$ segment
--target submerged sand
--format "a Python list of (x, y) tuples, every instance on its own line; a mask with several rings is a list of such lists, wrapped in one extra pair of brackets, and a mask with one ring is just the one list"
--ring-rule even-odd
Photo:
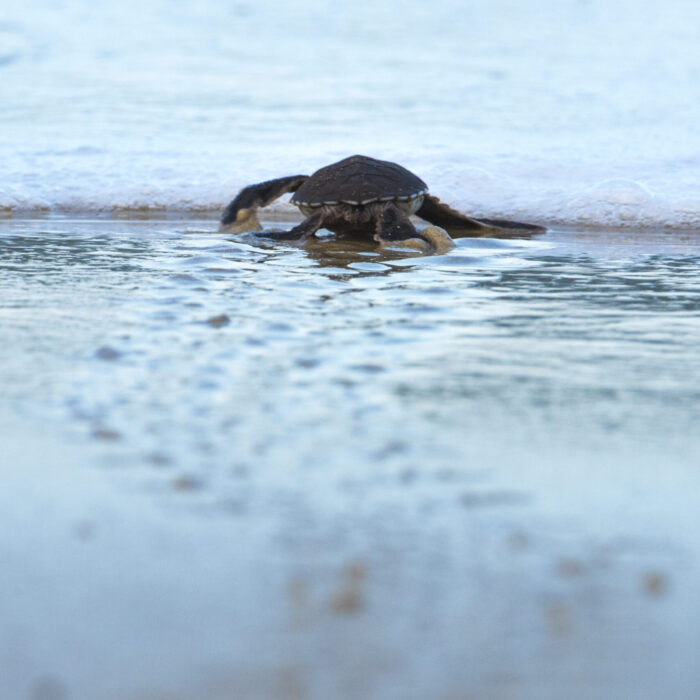
[(552, 231), (533, 240), (463, 240), (446, 256), (415, 257), (327, 239), (299, 248), (216, 234), (212, 222), (49, 220), (0, 222), (0, 313), (5, 341), (0, 349), (0, 425), (4, 486), (0, 494), (0, 695), (9, 700), (316, 698), (695, 698), (700, 690), (695, 651), (700, 643), (697, 484), (700, 460), (698, 239), (691, 232)]

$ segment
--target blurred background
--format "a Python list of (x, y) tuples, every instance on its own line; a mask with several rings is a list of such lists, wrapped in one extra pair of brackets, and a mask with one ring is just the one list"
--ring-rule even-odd
[(479, 214), (515, 216), (547, 223), (588, 225), (686, 226), (699, 224), (697, 123), (700, 119), (700, 56), (695, 28), (700, 22), (700, 8), (689, 0), (607, 3), (600, 0), (500, 0), (490, 3), (441, 1), (414, 7), (390, 0), (306, 1), (302, 3), (134, 0), (96, 5), (80, 0), (53, 3), (34, 0), (5, 4), (0, 21), (1, 104), (0, 153), (5, 174), (0, 182), (0, 209), (7, 211), (114, 211), (131, 209), (214, 212), (244, 184), (289, 173), (308, 172), (355, 152), (403, 162), (453, 204)]

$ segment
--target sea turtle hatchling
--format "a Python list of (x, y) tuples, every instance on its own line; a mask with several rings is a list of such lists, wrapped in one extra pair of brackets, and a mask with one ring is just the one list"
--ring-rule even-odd
[[(225, 208), (221, 217), (221, 229), (233, 228), (237, 231), (261, 231), (255, 210), (267, 205), (285, 193), (294, 192), (291, 200), (307, 218), (291, 230), (279, 232), (265, 231), (264, 235), (283, 240), (305, 240), (322, 228), (341, 234), (371, 234), (381, 245), (417, 248), (425, 252), (448, 249), (452, 244), (452, 237), (481, 236), (528, 235), (545, 232), (544, 227), (510, 221), (470, 218), (452, 209), (428, 193), (427, 185), (418, 177), (400, 165), (360, 155), (355, 155), (320, 169), (310, 176), (298, 175), (283, 177), (245, 187)], [(413, 214), (434, 225), (419, 232), (409, 218)]]

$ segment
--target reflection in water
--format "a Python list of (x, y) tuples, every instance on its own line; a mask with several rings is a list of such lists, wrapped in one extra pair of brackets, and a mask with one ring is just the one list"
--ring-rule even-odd
[[(464, 441), (490, 449), (492, 440), (505, 431), (526, 445), (540, 436), (588, 445), (603, 444), (614, 434), (658, 444), (693, 432), (695, 415), (688, 407), (698, 399), (697, 366), (698, 250), (626, 256), (625, 248), (603, 258), (549, 240), (463, 240), (446, 256), (414, 256), (378, 250), (367, 242), (324, 240), (302, 246), (261, 244), (253, 237), (234, 238), (143, 224), (95, 235), (87, 222), (70, 231), (10, 231), (0, 246), (0, 279), (3, 289), (5, 398), (24, 401), (35, 410), (65, 411), (128, 436), (133, 448), (171, 450), (184, 465), (231, 455), (230, 442), (235, 439), (237, 459), (305, 464), (318, 461), (342, 472), (400, 434), (411, 436), (410, 460), (445, 466), (461, 461)], [(343, 446), (329, 454), (316, 444)]]
[[(657, 626), (626, 587), (633, 576), (642, 590), (665, 590), (676, 561), (693, 561), (698, 551), (688, 529), (684, 488), (700, 459), (698, 404), (700, 399), (698, 247), (670, 236), (639, 247), (556, 232), (536, 240), (462, 240), (448, 255), (415, 257), (357, 242), (326, 240), (301, 246), (277, 245), (154, 223), (68, 223), (50, 228), (38, 222), (3, 225), (0, 235), (1, 324), (0, 373), (4, 404), (38, 425), (50, 424), (87, 446), (88, 463), (128, 467), (139, 484), (153, 486), (169, 514), (168, 529), (201, 512), (211, 516), (218, 532), (234, 516), (237, 532), (265, 553), (265, 585), (228, 551), (232, 590), (249, 603), (237, 624), (279, 635), (287, 623), (286, 603), (273, 596), (274, 585), (290, 586), (298, 635), (318, 654), (332, 642), (342, 651), (344, 643), (319, 622), (325, 614), (356, 617), (370, 610), (375, 622), (347, 639), (368, 653), (329, 662), (330, 673), (381, 677), (369, 661), (380, 652), (400, 669), (391, 690), (396, 696), (407, 677), (429, 698), (478, 677), (477, 688), (496, 690), (506, 669), (527, 697), (538, 697), (537, 677), (566, 685), (572, 676), (532, 650), (565, 636), (576, 654), (597, 654), (590, 664), (625, 687), (625, 677), (669, 677), (667, 665), (639, 666), (639, 649), (694, 647), (686, 628)], [(321, 697), (333, 684), (314, 663), (304, 671), (310, 697)], [(269, 647), (263, 634), (245, 641), (273, 666), (282, 663), (286, 646)], [(247, 597), (260, 586), (272, 599), (264, 612)], [(618, 620), (615, 636), (595, 624), (600, 615)], [(651, 522), (642, 504), (652, 493), (658, 504)], [(464, 668), (465, 654), (479, 660), (479, 670)], [(129, 509), (139, 509), (129, 491), (121, 497)], [(207, 637), (202, 662), (218, 642)], [(463, 634), (476, 624), (480, 643)], [(658, 475), (660, 459), (670, 484)], [(646, 630), (628, 621), (645, 619)]]
[[(13, 388), (6, 398), (25, 401), (35, 409), (69, 410), (94, 424), (109, 424), (136, 447), (172, 451), (183, 464), (231, 454), (230, 441), (235, 438), (237, 458), (300, 463), (318, 462), (342, 471), (400, 433), (411, 436), (411, 459), (444, 465), (461, 461), (463, 441), (487, 445), (504, 430), (526, 444), (540, 435), (593, 445), (623, 431), (626, 438), (660, 443), (692, 432), (696, 415), (687, 409), (698, 398), (697, 365), (698, 328), (697, 249), (679, 253), (599, 257), (544, 240), (465, 239), (447, 256), (408, 256), (404, 253), (380, 251), (367, 242), (322, 240), (302, 246), (261, 244), (255, 237), (226, 238), (206, 232), (165, 230), (149, 223), (94, 235), (88, 222), (76, 231), (12, 231), (0, 244), (0, 274), (5, 312), (4, 386)], [(345, 446), (328, 455), (316, 442)], [(222, 316), (226, 324), (205, 323)], [(35, 395), (38, 381), (47, 393)], [(104, 365), (106, 355), (119, 361)]]

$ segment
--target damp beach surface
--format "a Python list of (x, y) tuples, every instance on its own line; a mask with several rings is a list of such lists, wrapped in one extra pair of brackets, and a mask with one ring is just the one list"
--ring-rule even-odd
[(700, 691), (696, 652), (700, 645), (698, 471), (700, 463), (700, 290), (697, 284), (700, 244), (693, 232), (555, 229), (533, 239), (463, 239), (445, 256), (414, 256), (327, 237), (300, 247), (217, 233), (214, 220), (104, 220), (51, 218), (0, 221), (0, 426), (4, 485), (0, 497), (0, 695), (9, 700), (325, 698), (695, 698)]

